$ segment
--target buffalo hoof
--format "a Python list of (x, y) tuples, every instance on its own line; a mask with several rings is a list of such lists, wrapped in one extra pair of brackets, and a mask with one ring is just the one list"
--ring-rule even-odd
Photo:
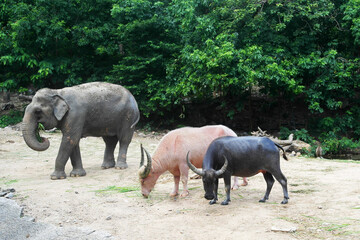
[(64, 171), (55, 171), (50, 175), (52, 180), (65, 179), (67, 177)]
[(288, 199), (284, 198), (284, 200), (280, 203), (283, 204), (287, 204), (288, 203)]
[(177, 192), (172, 192), (168, 195), (172, 198), (176, 197), (180, 194)]
[(85, 176), (86, 174), (85, 170), (83, 169), (73, 169), (70, 173), (70, 177), (78, 177)]
[(187, 197), (189, 195), (189, 191), (183, 191), (180, 196), (183, 197)]
[(264, 202), (262, 203), (266, 202), (267, 199), (263, 198), (264, 199), (260, 199), (259, 202)]
[(225, 200), (220, 204), (223, 205), (228, 205), (230, 201), (231, 200)]
[(125, 162), (119, 162), (115, 165), (115, 169), (122, 169), (120, 170), (124, 169), (127, 169), (128, 167), (127, 163)]
[(209, 204), (212, 205), (216, 203), (218, 201), (214, 199), (210, 201)]

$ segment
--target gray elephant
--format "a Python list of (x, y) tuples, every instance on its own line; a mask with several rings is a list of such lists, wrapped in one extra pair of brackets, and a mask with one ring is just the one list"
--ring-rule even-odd
[[(127, 168), (126, 157), (128, 147), (132, 139), (134, 128), (140, 117), (137, 102), (131, 93), (122, 86), (103, 82), (93, 82), (75, 86), (56, 90), (47, 88), (41, 89), (36, 93), (31, 102), (26, 108), (23, 120), (22, 127), (23, 138), (28, 146), (34, 150), (39, 151), (45, 151), (50, 145), (48, 139), (41, 137), (37, 139), (37, 133), (38, 123), (40, 123), (47, 129), (51, 129), (55, 127), (61, 130), (63, 135), (60, 147), (55, 164), (55, 170), (51, 175), (51, 179), (63, 179), (67, 177), (64, 171), (66, 163), (70, 157), (73, 168), (69, 176), (83, 176), (87, 175), (83, 167), (79, 145), (80, 138), (89, 136), (102, 137), (106, 145), (102, 167), (104, 169), (115, 167), (118, 169), (123, 169)], [(120, 144), (119, 154), (115, 165), (114, 151), (118, 141)]]

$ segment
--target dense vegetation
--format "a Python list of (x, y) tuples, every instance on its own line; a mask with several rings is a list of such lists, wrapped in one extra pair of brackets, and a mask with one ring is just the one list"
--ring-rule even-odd
[[(107, 81), (125, 86), (135, 95), (144, 118), (163, 123), (176, 122), (187, 116), (194, 105), (211, 105), (231, 120), (242, 114), (246, 106), (255, 95), (273, 103), (290, 103), (303, 102), (310, 120), (306, 126), (309, 133), (321, 140), (328, 139), (338, 140), (343, 137), (359, 139), (360, 133), (359, 81), (360, 63), (360, 0), (300, 0), (296, 1), (254, 0), (92, 0), (85, 1), (79, 0), (3, 0), (0, 4), (0, 89), (24, 92), (31, 88), (51, 87), (56, 88), (94, 81)], [(287, 127), (293, 130), (300, 127), (295, 125)]]

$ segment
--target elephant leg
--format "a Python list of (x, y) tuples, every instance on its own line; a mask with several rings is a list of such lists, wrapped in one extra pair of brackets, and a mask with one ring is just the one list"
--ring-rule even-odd
[(77, 144), (74, 148), (70, 156), (71, 161), (73, 168), (74, 169), (70, 172), (70, 176), (72, 177), (76, 177), (85, 176), (86, 174), (86, 173), (83, 167), (82, 162), (79, 144)]
[(66, 177), (65, 170), (64, 172), (65, 166), (75, 146), (78, 145), (79, 140), (75, 141), (73, 140), (69, 137), (63, 135), (58, 154), (55, 163), (55, 171), (50, 175), (52, 180), (61, 179), (65, 179)]
[(116, 169), (124, 169), (128, 168), (128, 163), (127, 165), (126, 159), (128, 147), (131, 141), (133, 134), (134, 130), (131, 130), (131, 132), (127, 134), (120, 139), (120, 144), (118, 157), (117, 162), (115, 166)]
[(106, 145), (105, 150), (103, 162), (101, 166), (102, 169), (106, 169), (111, 168), (115, 166), (114, 151), (116, 147), (118, 140), (116, 136), (115, 137), (111, 137), (107, 136), (105, 137), (103, 137), (105, 144)]

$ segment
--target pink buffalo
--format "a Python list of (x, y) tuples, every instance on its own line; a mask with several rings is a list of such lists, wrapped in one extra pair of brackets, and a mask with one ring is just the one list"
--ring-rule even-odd
[[(237, 136), (235, 132), (228, 128), (222, 125), (215, 125), (211, 126), (206, 126), (198, 128), (192, 127), (184, 127), (169, 132), (161, 139), (152, 157), (150, 155), (141, 145), (141, 160), (139, 174), (141, 183), (142, 195), (147, 198), (160, 175), (167, 171), (174, 175), (174, 189), (169, 195), (173, 197), (179, 195), (179, 185), (180, 179), (183, 184), (183, 190), (180, 196), (184, 197), (189, 194), (187, 186), (189, 168), (186, 161), (187, 152), (190, 151), (190, 161), (198, 168), (202, 166), (202, 162), (207, 149), (211, 142), (218, 137), (227, 136)], [(146, 167), (144, 164), (144, 149), (147, 156), (147, 162)], [(237, 177), (234, 181), (233, 189), (238, 187)], [(247, 184), (246, 178), (243, 178), (243, 185)]]

